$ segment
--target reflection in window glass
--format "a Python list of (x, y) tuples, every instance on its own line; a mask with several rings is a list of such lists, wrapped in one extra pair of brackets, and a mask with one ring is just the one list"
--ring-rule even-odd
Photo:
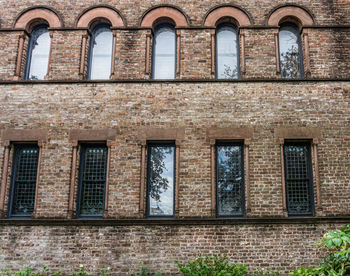
[(176, 72), (176, 38), (175, 31), (174, 27), (168, 24), (162, 24), (156, 28), (154, 36), (153, 49), (152, 75), (152, 79), (174, 79)]
[(148, 203), (148, 216), (173, 216), (174, 212), (174, 167), (175, 147), (172, 145), (148, 145)]
[(34, 210), (35, 192), (37, 173), (39, 149), (36, 145), (15, 145), (12, 179), (12, 186), (10, 210), (9, 215), (12, 216), (31, 216)]
[(281, 26), (279, 33), (279, 44), (280, 66), (281, 76), (284, 78), (296, 78), (303, 77), (302, 55), (301, 46), (301, 39), (297, 25), (287, 23)]
[(27, 62), (26, 70), (25, 79), (32, 80), (43, 80), (47, 74), (50, 50), (50, 37), (47, 25), (41, 25), (32, 30), (28, 47)]
[(310, 150), (310, 144), (287, 143), (284, 147), (285, 169), (285, 175), (287, 203), (288, 214), (292, 216), (313, 215), (313, 199), (312, 176), (312, 170)]
[(231, 26), (225, 25), (219, 27), (216, 34), (216, 55), (217, 79), (234, 79), (239, 77), (239, 46), (238, 41), (237, 30)]
[(219, 144), (216, 148), (217, 155), (216, 166), (217, 174), (216, 178), (217, 200), (217, 216), (244, 216), (244, 180), (243, 157), (243, 147), (239, 144)]
[(88, 74), (88, 78), (92, 80), (105, 79), (110, 79), (111, 72), (112, 58), (113, 35), (108, 25), (104, 24), (100, 24), (94, 28), (91, 38), (90, 47), (89, 65)]

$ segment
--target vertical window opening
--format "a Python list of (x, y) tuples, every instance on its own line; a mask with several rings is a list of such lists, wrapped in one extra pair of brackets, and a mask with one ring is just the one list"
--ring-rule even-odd
[(284, 23), (280, 26), (279, 37), (279, 46), (280, 66), (280, 70), (282, 78), (300, 78), (304, 76), (303, 67), (302, 46), (300, 33), (299, 29), (296, 24), (290, 23)]
[(313, 215), (314, 209), (312, 173), (311, 151), (309, 143), (303, 143), (291, 142), (284, 145), (285, 173), (286, 197), (288, 214), (291, 216)]
[(239, 42), (237, 28), (230, 24), (222, 24), (217, 28), (216, 37), (216, 77), (219, 79), (236, 79), (240, 77), (239, 60)]
[(148, 168), (147, 173), (147, 217), (170, 217), (174, 216), (175, 190), (175, 144), (148, 144), (148, 160), (147, 164)]
[(175, 79), (176, 73), (176, 35), (174, 26), (167, 24), (161, 24), (156, 27), (154, 33), (153, 45), (153, 49), (152, 76), (153, 79)]
[(31, 36), (29, 41), (28, 48), (26, 68), (25, 79), (28, 80), (44, 80), (47, 73), (50, 51), (50, 37), (47, 25), (40, 25), (35, 27), (31, 33)]
[(113, 36), (109, 25), (105, 24), (99, 24), (93, 29), (90, 42), (90, 49), (88, 67), (88, 79), (93, 80), (103, 80), (110, 79), (112, 62)]
[(102, 216), (104, 211), (105, 201), (105, 188), (106, 184), (107, 162), (107, 158), (108, 148), (103, 145), (91, 145), (87, 144), (81, 146), (81, 152), (79, 172), (79, 193), (77, 211), (78, 216), (82, 217), (89, 216)]
[(244, 164), (243, 145), (240, 143), (232, 143), (226, 142), (216, 144), (216, 178), (217, 216), (221, 217), (238, 216), (244, 216), (245, 211), (244, 180)]
[(31, 216), (34, 210), (35, 194), (37, 175), (38, 165), (39, 149), (37, 145), (15, 145), (14, 151), (13, 166), (11, 184), (11, 192), (9, 208), (9, 216), (17, 216), (24, 217)]

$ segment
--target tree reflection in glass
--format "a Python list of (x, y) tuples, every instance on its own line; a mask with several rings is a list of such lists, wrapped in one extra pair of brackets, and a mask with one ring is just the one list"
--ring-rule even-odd
[(217, 212), (218, 216), (243, 216), (244, 212), (244, 182), (243, 159), (243, 152), (242, 145), (232, 144), (219, 144), (216, 148), (217, 155), (216, 166), (216, 170), (217, 174), (216, 178), (217, 186)]
[(172, 216), (174, 213), (174, 161), (175, 147), (172, 145), (149, 145), (148, 148), (148, 216)]
[(50, 50), (50, 37), (47, 25), (40, 25), (33, 29), (28, 46), (27, 63), (26, 70), (25, 79), (32, 80), (43, 80), (47, 74)]
[(281, 76), (284, 78), (296, 78), (303, 77), (302, 59), (301, 44), (301, 39), (298, 28), (295, 24), (287, 23), (281, 26), (279, 33), (279, 46), (280, 62), (280, 66)]
[(238, 56), (239, 58), (239, 50), (237, 30), (231, 25), (225, 24), (218, 27), (216, 35), (216, 61), (217, 79), (234, 79), (239, 77), (238, 65), (239, 63)]

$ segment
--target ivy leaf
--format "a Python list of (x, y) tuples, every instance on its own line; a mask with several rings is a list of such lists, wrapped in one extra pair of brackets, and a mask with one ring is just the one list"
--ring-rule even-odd
[(327, 239), (325, 242), (328, 249), (331, 249), (333, 245), (333, 243), (331, 239)]
[(333, 242), (337, 247), (341, 246), (342, 242), (342, 239), (338, 238), (334, 238), (333, 241)]

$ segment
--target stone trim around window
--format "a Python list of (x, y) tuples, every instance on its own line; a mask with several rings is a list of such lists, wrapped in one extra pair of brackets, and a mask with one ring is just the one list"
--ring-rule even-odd
[(47, 143), (47, 130), (39, 129), (29, 129), (25, 130), (13, 129), (6, 129), (2, 131), (1, 140), (4, 146), (4, 152), (2, 173), (0, 193), (0, 218), (6, 218), (5, 201), (5, 195), (7, 191), (7, 185), (9, 165), (10, 154), (11, 148), (11, 143), (26, 143), (33, 142), (38, 144), (39, 150), (37, 173), (35, 191), (35, 195), (34, 210), (31, 217), (35, 218), (36, 217), (38, 189), (39, 185), (40, 175), (40, 170), (42, 155), (42, 151), (43, 143)]
[(312, 151), (311, 158), (312, 156), (313, 177), (315, 199), (315, 211), (322, 211), (322, 198), (321, 194), (319, 174), (318, 155), (318, 146), (319, 140), (322, 135), (322, 131), (318, 128), (296, 127), (292, 127), (290, 128), (275, 128), (274, 134), (276, 141), (280, 146), (281, 173), (282, 192), (282, 196), (283, 210), (285, 216), (287, 216), (287, 208), (286, 195), (284, 163), (284, 145), (286, 141), (310, 141)]
[(92, 143), (101, 142), (105, 143), (108, 149), (107, 159), (107, 163), (105, 197), (105, 206), (103, 216), (103, 218), (108, 218), (108, 210), (109, 202), (108, 198), (109, 184), (109, 173), (110, 169), (111, 149), (112, 143), (115, 139), (116, 135), (118, 131), (115, 129), (98, 129), (84, 130), (76, 129), (70, 131), (69, 136), (69, 140), (71, 141), (72, 149), (72, 157), (71, 176), (70, 183), (69, 202), (68, 206), (67, 219), (71, 219), (75, 217), (75, 213), (74, 202), (76, 200), (75, 193), (75, 189), (77, 170), (78, 151), (79, 143)]
[(138, 131), (138, 141), (141, 148), (141, 164), (140, 187), (139, 216), (139, 218), (145, 218), (146, 212), (146, 176), (147, 162), (146, 158), (147, 150), (147, 142), (164, 141), (175, 141), (175, 157), (176, 161), (175, 168), (175, 204), (174, 217), (177, 218), (179, 217), (179, 189), (180, 181), (179, 177), (180, 165), (180, 146), (184, 138), (184, 128), (149, 128)]
[(244, 170), (245, 184), (244, 182), (245, 190), (245, 204), (246, 216), (249, 216), (251, 209), (250, 183), (249, 162), (249, 146), (250, 142), (253, 137), (254, 131), (252, 128), (233, 128), (211, 128), (207, 130), (207, 139), (210, 143), (211, 151), (211, 216), (216, 218), (216, 171), (215, 148), (217, 141), (243, 141), (244, 147)]
[(102, 18), (106, 19), (111, 25), (111, 27), (126, 27), (125, 20), (121, 15), (120, 12), (111, 7), (107, 6), (95, 6), (93, 7), (88, 8), (90, 9), (84, 11), (78, 18), (76, 25), (77, 28), (90, 28), (91, 23), (97, 19)]

